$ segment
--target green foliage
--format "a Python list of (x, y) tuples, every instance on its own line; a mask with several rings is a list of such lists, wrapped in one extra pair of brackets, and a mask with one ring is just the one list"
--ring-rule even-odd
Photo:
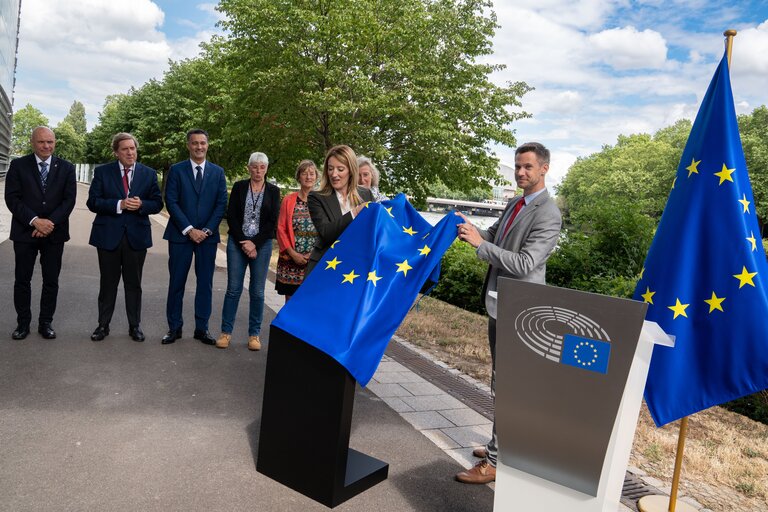
[(655, 221), (639, 211), (640, 205), (618, 203), (608, 199), (585, 207), (571, 217), (572, 224), (563, 232), (559, 246), (547, 262), (547, 282), (554, 285), (621, 297), (631, 297), (639, 273), (653, 237)]
[(27, 103), (23, 108), (16, 111), (13, 115), (13, 120), (11, 146), (11, 154), (19, 156), (31, 153), (33, 151), (30, 139), (32, 130), (39, 126), (46, 126), (50, 123), (41, 111)]
[(491, 43), (497, 24), (489, 0), (402, 0), (395, 2), (380, 0), (223, 0), (217, 8), (227, 16), (221, 23), (227, 34), (208, 47), (219, 50), (233, 108), (229, 110), (224, 136), (236, 146), (261, 149), (271, 157), (271, 172), (279, 178), (290, 176), (297, 160), (308, 157), (320, 160), (330, 146), (343, 142), (374, 159), (382, 172), (381, 188), (384, 192), (405, 191), (418, 198), (426, 197), (430, 184), (439, 179), (457, 189), (471, 189), (496, 179), (498, 162), (489, 147), (496, 143), (514, 146), (515, 140), (509, 124), (527, 114), (519, 112), (519, 97), (530, 89), (522, 82), (497, 87), (488, 77), (501, 66), (480, 63), (491, 53)]
[(760, 392), (750, 395), (722, 404), (722, 407), (734, 412), (741, 414), (761, 423), (768, 424), (768, 389)]
[(80, 102), (76, 100), (73, 103), (67, 115), (62, 122), (66, 122), (73, 128), (76, 133), (84, 136), (87, 132), (86, 123), (86, 114), (84, 105)]
[(56, 154), (61, 157), (75, 163), (81, 163), (85, 161), (86, 139), (85, 135), (78, 133), (72, 125), (68, 121), (64, 120), (57, 126), (53, 130), (56, 137)]
[(756, 211), (762, 226), (768, 219), (768, 108), (764, 105), (757, 108), (749, 115), (741, 115), (738, 119), (741, 138), (754, 195)]
[(482, 289), (488, 265), (477, 258), (474, 248), (466, 243), (456, 240), (446, 252), (441, 261), (441, 276), (438, 284), (432, 292), (431, 296), (467, 310), (481, 314), (485, 313), (484, 297), (482, 295)]
[(493, 199), (493, 194), (490, 185), (485, 185), (476, 187), (470, 190), (461, 190), (451, 189), (438, 179), (437, 183), (430, 185), (429, 190), (430, 197), (442, 198), (481, 202), (486, 199)]
[(659, 219), (665, 205), (691, 126), (689, 121), (679, 121), (674, 125), (659, 131), (652, 137), (646, 134), (619, 136), (616, 146), (604, 146), (602, 151), (576, 161), (557, 190), (564, 204), (566, 217), (577, 214), (582, 209), (609, 198), (616, 203), (636, 205), (641, 213)]

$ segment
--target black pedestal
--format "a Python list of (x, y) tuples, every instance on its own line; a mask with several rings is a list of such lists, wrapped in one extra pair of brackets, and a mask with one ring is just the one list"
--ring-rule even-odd
[(343, 366), (326, 354), (273, 325), (270, 332), (257, 462), (257, 471), (329, 507), (334, 507), (386, 479), (389, 464), (348, 448), (355, 388), (355, 381)]

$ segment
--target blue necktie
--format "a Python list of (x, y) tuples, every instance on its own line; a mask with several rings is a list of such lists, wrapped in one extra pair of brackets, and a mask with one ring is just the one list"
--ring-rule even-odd
[(195, 184), (198, 191), (200, 190), (203, 179), (202, 171), (202, 167), (198, 165), (198, 166), (195, 167), (196, 171)]
[(39, 164), (41, 169), (40, 172), (40, 176), (43, 189), (43, 191), (45, 191), (47, 183), (48, 171), (48, 164), (44, 161)]

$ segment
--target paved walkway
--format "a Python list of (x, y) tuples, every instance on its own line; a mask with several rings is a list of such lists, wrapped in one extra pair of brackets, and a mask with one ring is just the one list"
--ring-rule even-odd
[[(186, 338), (169, 347), (158, 344), (165, 328), (164, 307), (167, 278), (167, 249), (161, 233), (167, 218), (153, 215), (153, 235), (156, 245), (148, 252), (144, 280), (144, 330), (149, 339), (144, 345), (130, 342), (120, 296), (109, 339), (94, 345), (88, 338), (94, 324), (98, 278), (96, 251), (86, 243), (93, 215), (84, 207), (88, 187), (78, 188), (78, 205), (72, 217), (73, 240), (66, 246), (58, 311), (54, 325), (60, 337), (51, 343), (34, 334), (22, 342), (3, 341), (2, 334), (13, 330), (12, 281), (13, 254), (10, 242), (0, 244), (0, 256), (7, 263), (0, 279), (6, 291), (0, 303), (5, 312), (0, 324), (0, 510), (261, 510), (323, 510), (321, 506), (255, 472), (254, 463), (257, 444), (265, 354), (246, 350), (245, 299), (241, 304), (232, 347), (222, 352)], [(487, 440), (491, 426), (489, 420), (387, 355), (367, 389), (357, 391), (351, 446), (390, 463), (390, 479), (342, 505), (336, 510), (493, 510), (492, 486), (466, 486), (452, 481), (455, 472), (475, 462), (470, 451)], [(217, 334), (225, 282), (225, 254), (220, 251), (214, 285), (214, 311), (209, 330)], [(267, 283), (264, 337), (268, 349), (268, 324), (284, 303)], [(190, 321), (195, 276), (189, 276), (184, 315)], [(0, 208), (0, 242), (7, 237), (8, 214), (4, 204)], [(38, 271), (33, 284), (33, 313), (39, 296)], [(487, 392), (487, 387), (464, 375), (464, 380)]]

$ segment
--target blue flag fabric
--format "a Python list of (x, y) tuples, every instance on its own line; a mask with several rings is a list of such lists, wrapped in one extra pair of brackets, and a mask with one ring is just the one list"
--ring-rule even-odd
[(735, 113), (727, 62), (724, 55), (704, 98), (681, 159), (674, 183), (634, 295), (649, 304), (647, 319), (655, 321), (668, 333), (676, 336), (675, 348), (655, 346), (644, 396), (655, 423), (659, 426), (715, 405), (768, 388), (768, 271)]
[(610, 344), (604, 341), (585, 338), (570, 334), (565, 334), (563, 341), (561, 363), (597, 373), (607, 374), (610, 355)]
[(464, 221), (450, 212), (434, 227), (416, 211), (402, 193), (383, 203), (369, 203), (328, 250), (312, 272), (278, 314), (272, 324), (299, 338), (336, 359), (364, 387), (374, 374), (389, 341), (404, 318), (427, 278), (437, 282), (441, 257), (456, 237), (456, 226)]

